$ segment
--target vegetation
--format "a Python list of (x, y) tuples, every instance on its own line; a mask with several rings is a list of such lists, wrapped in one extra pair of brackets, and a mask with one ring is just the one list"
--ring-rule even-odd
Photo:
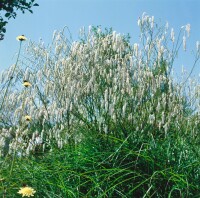
[[(200, 196), (200, 173), (199, 99), (200, 95), (198, 81), (187, 76), (181, 81), (176, 80), (172, 73), (174, 60), (181, 46), (186, 51), (186, 43), (190, 30), (189, 23), (180, 30), (179, 36), (175, 42), (174, 31), (169, 32), (168, 24), (161, 28), (155, 23), (154, 18), (144, 14), (138, 22), (141, 32), (140, 43), (131, 44), (129, 36), (122, 35), (110, 30), (102, 31), (100, 27), (89, 27), (88, 32), (81, 30), (79, 41), (73, 41), (65, 37), (65, 30), (54, 33), (51, 45), (45, 46), (41, 41), (37, 44), (30, 41), (26, 47), (25, 54), (17, 59), (16, 64), (2, 74), (1, 78), (0, 139), (1, 162), (0, 177), (1, 188), (0, 197), (19, 197), (25, 193), (34, 193), (34, 197), (57, 197), (61, 198), (66, 197), (78, 198), (87, 197), (128, 197), (165, 197), (169, 198), (186, 197), (196, 198)], [(199, 59), (199, 45), (197, 41), (197, 50), (195, 56), (195, 65)], [(20, 45), (26, 40), (20, 40)]]

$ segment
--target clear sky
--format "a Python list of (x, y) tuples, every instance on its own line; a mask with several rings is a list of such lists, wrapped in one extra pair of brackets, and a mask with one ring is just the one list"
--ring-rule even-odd
[[(196, 49), (195, 45), (196, 40), (200, 40), (200, 0), (36, 0), (40, 7), (33, 7), (33, 14), (27, 12), (24, 14), (18, 13), (17, 18), (10, 20), (7, 26), (7, 32), (3, 41), (0, 41), (0, 72), (15, 63), (16, 57), (14, 57), (20, 44), (16, 40), (16, 36), (23, 34), (28, 38), (36, 42), (41, 38), (47, 44), (51, 42), (52, 36), (54, 30), (61, 30), (64, 26), (68, 26), (74, 39), (76, 39), (80, 28), (84, 26), (87, 28), (90, 25), (100, 25), (103, 27), (111, 27), (118, 32), (124, 34), (130, 33), (131, 38), (132, 36), (131, 42), (139, 42), (139, 30), (137, 23), (138, 18), (145, 12), (149, 15), (154, 16), (156, 21), (161, 21), (164, 25), (168, 20), (169, 26), (174, 28), (177, 35), (180, 27), (189, 23), (191, 24), (191, 35), (189, 43), (190, 43), (189, 48), (187, 53), (181, 53), (175, 66), (178, 72), (183, 64), (187, 70), (190, 70), (192, 66), (193, 60), (191, 51)], [(200, 62), (196, 67), (195, 72), (196, 74), (200, 72)]]

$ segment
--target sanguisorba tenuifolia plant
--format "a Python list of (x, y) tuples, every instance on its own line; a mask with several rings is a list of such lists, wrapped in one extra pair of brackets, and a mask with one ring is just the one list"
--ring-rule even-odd
[(17, 58), (15, 64), (11, 66), (9, 70), (4, 72), (1, 77), (1, 88), (0, 109), (0, 115), (1, 113), (0, 120), (1, 137), (0, 142), (0, 156), (4, 155), (8, 152), (10, 140), (11, 140), (13, 135), (12, 128), (15, 127), (15, 122), (13, 122), (13, 114), (12, 110), (18, 106), (20, 102), (19, 97), (16, 101), (16, 96), (17, 98), (18, 94), (16, 91), (17, 83), (19, 78), (18, 74), (18, 70), (20, 70), (20, 66), (18, 65), (19, 59), (21, 52), (22, 47), (22, 43), (28, 39), (23, 35), (19, 36), (15, 38), (20, 42), (19, 50), (17, 54)]
[[(116, 165), (123, 169), (123, 176), (117, 175), (118, 182), (114, 178), (115, 172), (108, 172), (109, 178), (114, 179), (107, 188), (103, 182), (98, 183), (102, 189), (96, 195), (97, 185), (89, 190), (83, 186), (88, 182), (81, 180), (82, 172), (78, 177), (82, 183), (76, 189), (81, 197), (84, 193), (89, 196), (110, 197), (119, 195), (136, 196), (179, 196), (191, 196), (198, 192), (198, 185), (189, 180), (194, 176), (196, 182), (199, 178), (198, 172), (199, 146), (199, 128), (200, 124), (199, 117), (199, 88), (198, 81), (190, 78), (190, 74), (184, 77), (182, 81), (177, 81), (173, 75), (173, 63), (181, 47), (186, 51), (186, 43), (190, 33), (190, 25), (188, 24), (182, 27), (177, 38), (173, 29), (169, 29), (168, 24), (160, 28), (155, 22), (153, 17), (143, 14), (138, 23), (141, 33), (139, 43), (131, 44), (129, 36), (124, 36), (111, 29), (102, 31), (100, 27), (89, 27), (89, 31), (81, 30), (79, 42), (66, 39), (64, 30), (54, 32), (51, 45), (45, 46), (43, 42), (36, 43), (29, 41), (25, 51), (26, 55), (19, 59), (18, 71), (13, 72), (13, 68), (2, 74), (1, 81), (4, 85), (8, 79), (4, 76), (10, 73), (15, 78), (16, 85), (11, 87), (14, 92), (7, 92), (3, 97), (3, 108), (6, 114), (2, 112), (0, 127), (1, 133), (0, 146), (2, 155), (11, 155), (15, 153), (19, 156), (37, 156), (42, 153), (48, 153), (63, 149), (70, 146), (70, 152), (77, 149), (82, 143), (90, 141), (97, 144), (99, 148), (91, 147), (96, 151), (103, 151), (107, 149), (111, 152), (103, 161), (94, 163), (98, 164), (97, 168), (104, 167), (112, 168)], [(200, 53), (199, 49), (200, 45), (197, 41), (197, 48), (193, 68), (199, 59)], [(192, 168), (188, 176), (178, 175), (179, 172), (184, 173), (186, 167)], [(193, 168), (193, 162), (197, 170), (196, 174)], [(138, 175), (133, 175), (139, 170)], [(111, 169), (120, 171), (121, 169)]]

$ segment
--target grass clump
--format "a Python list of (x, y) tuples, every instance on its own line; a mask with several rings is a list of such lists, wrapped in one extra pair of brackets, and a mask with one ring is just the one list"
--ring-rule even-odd
[[(2, 183), (7, 192), (15, 197), (16, 190), (20, 184), (23, 185), (27, 184), (34, 187), (37, 191), (36, 197), (145, 197), (198, 197), (199, 193), (199, 178), (198, 174), (199, 168), (199, 158), (190, 152), (190, 159), (181, 156), (184, 150), (176, 146), (180, 146), (178, 142), (172, 146), (169, 145), (169, 140), (157, 143), (156, 146), (150, 143), (145, 143), (138, 147), (134, 144), (130, 145), (127, 140), (123, 141), (110, 136), (106, 141), (101, 139), (106, 139), (100, 136), (97, 138), (88, 140), (81, 143), (73, 148), (66, 146), (60, 150), (54, 150), (50, 153), (39, 156), (34, 156), (22, 158), (17, 158), (14, 162), (12, 174)], [(1, 171), (1, 175), (8, 176), (11, 167), (4, 167)]]

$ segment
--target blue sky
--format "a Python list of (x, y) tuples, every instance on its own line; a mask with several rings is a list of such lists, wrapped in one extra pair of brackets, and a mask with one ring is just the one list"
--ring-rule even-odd
[[(165, 24), (167, 20), (169, 22), (169, 26), (174, 28), (177, 34), (180, 27), (188, 23), (191, 23), (191, 36), (189, 42), (189, 47), (187, 53), (181, 52), (174, 66), (176, 71), (180, 71), (183, 64), (188, 71), (192, 68), (193, 58), (191, 51), (196, 49), (195, 45), (196, 40), (200, 40), (200, 11), (199, 13), (200, 5), (200, 0), (36, 0), (40, 7), (33, 7), (33, 14), (27, 12), (24, 14), (18, 13), (17, 18), (10, 20), (7, 26), (7, 32), (4, 40), (0, 42), (0, 72), (15, 63), (16, 57), (14, 56), (18, 50), (19, 44), (16, 40), (16, 36), (23, 34), (28, 38), (36, 42), (41, 38), (47, 44), (51, 42), (52, 35), (54, 30), (61, 30), (64, 26), (68, 26), (74, 39), (76, 39), (80, 28), (84, 26), (87, 28), (90, 25), (100, 25), (103, 27), (111, 27), (118, 32), (124, 34), (129, 33), (132, 38), (130, 42), (139, 42), (139, 30), (137, 23), (138, 18), (145, 12), (149, 15), (155, 16), (155, 20)], [(197, 74), (200, 72), (200, 62), (195, 68), (194, 73)]]

